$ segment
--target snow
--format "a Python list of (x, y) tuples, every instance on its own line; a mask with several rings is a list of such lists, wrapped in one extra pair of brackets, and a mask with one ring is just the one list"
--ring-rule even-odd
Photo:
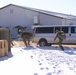
[(65, 47), (65, 51), (60, 50), (60, 49), (61, 48), (52, 46), (48, 47), (26, 47), (28, 48), (24, 47), (19, 47), (13, 46), (15, 47), (11, 47), (11, 51), (7, 54), (9, 55), (1, 58), (0, 59), (0, 75), (76, 75), (76, 50), (75, 48)]

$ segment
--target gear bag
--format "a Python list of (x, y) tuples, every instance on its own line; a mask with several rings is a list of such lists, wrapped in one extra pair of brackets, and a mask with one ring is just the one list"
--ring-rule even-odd
[(66, 39), (66, 35), (65, 35), (64, 31), (60, 31), (58, 35), (61, 39)]

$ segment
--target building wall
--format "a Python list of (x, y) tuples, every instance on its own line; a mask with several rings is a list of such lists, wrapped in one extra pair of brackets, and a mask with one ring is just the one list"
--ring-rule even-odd
[(62, 23), (62, 19), (57, 17), (44, 14), (40, 14), (40, 24), (45, 25), (61, 25)]
[(14, 6), (10, 6), (5, 8), (0, 10), (0, 26), (7, 27), (9, 27), (11, 31), (12, 36), (13, 34), (13, 38), (16, 37), (17, 37), (17, 31), (14, 29), (13, 28), (18, 25), (21, 25), (26, 27), (27, 25), (27, 29), (30, 30), (31, 26), (32, 24), (33, 26), (34, 20), (34, 15), (38, 15), (38, 13), (33, 11), (20, 8)]
[(75, 25), (76, 24), (76, 20), (70, 19), (62, 19), (62, 25)]
[(75, 25), (76, 24), (76, 20), (69, 19), (69, 21), (67, 18), (66, 23), (66, 25)]
[(13, 38), (17, 38), (18, 36), (17, 37), (17, 33), (16, 29), (12, 29), (16, 26), (19, 25), (27, 27), (27, 30), (31, 31), (31, 26), (34, 25), (34, 17), (37, 16), (38, 18), (38, 20), (39, 24), (44, 25), (60, 25), (65, 24), (66, 21), (66, 24), (70, 21), (62, 20), (62, 18), (57, 17), (49, 15), (34, 11), (27, 9), (20, 7), (22, 8), (15, 6), (11, 5), (9, 6), (4, 8), (0, 10), (0, 26), (7, 27), (9, 27), (11, 31), (11, 33), (13, 37)]

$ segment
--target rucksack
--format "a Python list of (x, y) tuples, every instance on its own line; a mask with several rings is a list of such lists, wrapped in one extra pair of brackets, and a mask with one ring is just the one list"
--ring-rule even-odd
[(61, 39), (66, 39), (66, 33), (65, 35), (64, 31), (60, 31), (58, 35)]

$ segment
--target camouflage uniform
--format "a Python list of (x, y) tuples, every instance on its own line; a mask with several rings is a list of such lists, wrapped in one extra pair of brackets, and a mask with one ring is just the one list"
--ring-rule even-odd
[(26, 47), (31, 45), (29, 43), (30, 41), (31, 40), (24, 38), (22, 38), (24, 43), (26, 46)]
[(23, 32), (25, 33), (21, 33), (21, 37), (23, 40), (27, 48), (28, 45), (29, 47), (30, 45), (30, 38), (32, 37), (32, 33), (28, 32)]
[(58, 38), (59, 39), (58, 44), (61, 49), (64, 50), (63, 46), (62, 45), (63, 39), (60, 37), (58, 36), (62, 33), (59, 31), (54, 39), (54, 41)]

